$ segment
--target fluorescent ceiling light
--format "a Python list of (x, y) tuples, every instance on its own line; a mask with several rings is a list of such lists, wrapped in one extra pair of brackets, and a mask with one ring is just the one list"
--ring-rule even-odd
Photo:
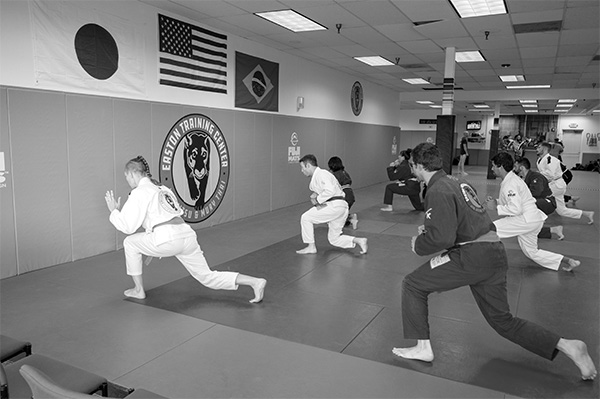
[(461, 18), (465, 18), (501, 14), (506, 14), (507, 12), (504, 0), (449, 0)]
[(574, 103), (578, 100), (576, 99), (560, 99), (559, 98), (558, 103)]
[(566, 109), (555, 109), (554, 112), (567, 112), (570, 110)]
[(489, 105), (485, 104), (473, 104), (474, 108), (490, 108)]
[(529, 107), (529, 108), (533, 107), (537, 107), (539, 105), (535, 104), (522, 104), (523, 109), (524, 108)]
[(321, 25), (310, 19), (305, 17), (292, 9), (283, 10), (266, 12), (259, 12), (254, 14), (270, 21), (294, 32), (301, 32), (323, 30), (328, 30), (325, 26)]
[(519, 101), (521, 104), (526, 103), (537, 103), (537, 100), (519, 100)]
[(596, 109), (598, 110), (593, 110), (592, 113), (600, 113), (600, 110)]
[(570, 108), (574, 105), (572, 104), (560, 104), (560, 103), (555, 106), (557, 107), (566, 107)]
[(522, 75), (504, 75), (498, 77), (504, 82), (516, 82), (525, 81), (525, 77)]
[(429, 84), (431, 83), (426, 80), (421, 78), (413, 78), (409, 79), (401, 79), (404, 81), (411, 84)]
[(529, 113), (537, 113), (538, 111), (537, 109), (533, 110), (526, 109), (525, 111), (524, 109), (524, 112)]
[(431, 105), (428, 107), (435, 108), (442, 108), (442, 105)]
[(394, 64), (388, 60), (380, 56), (367, 56), (365, 57), (352, 57), (355, 59), (368, 65), (373, 66), (387, 66), (396, 65)]
[(549, 88), (552, 86), (550, 85), (525, 85), (521, 86), (506, 86), (507, 89), (532, 89), (545, 88)]
[(480, 51), (465, 51), (463, 52), (456, 52), (455, 57), (455, 61), (459, 63), (464, 62), (479, 62), (486, 61)]
[(434, 102), (430, 101), (416, 101), (417, 103), (422, 104), (434, 104)]

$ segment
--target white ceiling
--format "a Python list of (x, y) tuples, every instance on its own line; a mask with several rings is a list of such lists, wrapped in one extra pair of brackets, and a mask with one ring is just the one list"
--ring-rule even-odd
[[(539, 113), (552, 113), (559, 98), (577, 98), (577, 102), (568, 114), (587, 114), (600, 106), (600, 44), (600, 0), (505, 0), (509, 14), (460, 19), (448, 0), (139, 0), (217, 29), (323, 65), (400, 92), (401, 109), (427, 109), (428, 105), (419, 105), (414, 101), (427, 99), (441, 105), (442, 90), (424, 91), (424, 87), (440, 89), (444, 76), (446, 47), (455, 47), (456, 51), (480, 50), (487, 61), (455, 64), (455, 109), (471, 109), (473, 103), (487, 103), (493, 113), (498, 103), (501, 113), (524, 114), (518, 98), (539, 98)], [(326, 31), (294, 33), (256, 16), (255, 12), (290, 8), (327, 27)], [(528, 84), (551, 84), (551, 89), (526, 92), (506, 89), (498, 75), (524, 75)], [(351, 57), (379, 55), (397, 64), (385, 67), (369, 67)], [(541, 23), (555, 22), (561, 30), (530, 32), (530, 28), (539, 28)], [(410, 85), (401, 79), (420, 77), (430, 81), (430, 85)], [(525, 29), (528, 33), (515, 33), (515, 29)], [(339, 33), (336, 24), (342, 24)]]

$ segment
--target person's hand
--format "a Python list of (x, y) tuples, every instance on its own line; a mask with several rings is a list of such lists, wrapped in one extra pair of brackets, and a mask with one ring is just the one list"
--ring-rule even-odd
[(488, 196), (485, 203), (488, 210), (496, 210), (497, 208), (497, 200), (492, 198), (493, 197)]
[(106, 192), (105, 196), (105, 200), (108, 208), (110, 212), (111, 212), (116, 209), (118, 210), (120, 207), (120, 203), (121, 197), (119, 197), (115, 202), (114, 194), (112, 190), (110, 190)]

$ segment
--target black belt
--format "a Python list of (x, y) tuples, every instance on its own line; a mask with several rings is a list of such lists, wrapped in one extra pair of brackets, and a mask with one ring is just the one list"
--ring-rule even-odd
[(183, 224), (186, 222), (180, 217), (176, 217), (174, 218), (169, 220), (158, 224), (154, 226), (153, 225), (153, 230), (157, 227), (167, 225), (176, 225)]
[(331, 197), (324, 202), (329, 202), (335, 200), (345, 200), (345, 197), (341, 196), (333, 196), (335, 197)]

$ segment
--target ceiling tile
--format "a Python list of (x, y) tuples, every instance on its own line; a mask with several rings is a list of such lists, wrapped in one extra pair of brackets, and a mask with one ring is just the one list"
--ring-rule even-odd
[(385, 1), (357, 1), (353, 2), (342, 3), (342, 6), (347, 10), (353, 14), (359, 16), (359, 18), (369, 24), (374, 26), (392, 24), (396, 24), (411, 23), (412, 21), (408, 18), (392, 3)]
[(558, 47), (554, 46), (541, 46), (537, 47), (529, 47), (520, 49), (522, 60), (534, 58), (555, 57), (557, 53)]
[[(540, 22), (551, 21), (558, 21), (563, 20), (564, 14), (563, 9), (555, 10), (549, 10), (539, 9), (533, 12), (523, 13), (511, 14), (511, 19), (513, 24), (520, 24)], [(537, 1), (538, 5), (542, 8), (542, 2)]]
[(599, 7), (597, 2), (595, 7), (587, 7), (567, 8), (563, 25), (563, 29), (580, 29), (593, 28), (597, 29), (600, 27), (599, 14)]
[(436, 53), (442, 50), (435, 42), (430, 40), (420, 40), (416, 41), (412, 41), (406, 42), (400, 41), (396, 43), (409, 52), (413, 54), (430, 53)]
[(392, 24), (390, 25), (380, 25), (375, 27), (378, 31), (391, 40), (397, 42), (401, 41), (416, 40), (422, 40), (427, 39), (415, 30), (413, 24)]
[(559, 41), (559, 32), (546, 32), (544, 33), (531, 33), (517, 34), (516, 36), (519, 47), (527, 47), (550, 46), (557, 46)]
[(458, 19), (459, 17), (447, 0), (428, 0), (425, 7), (422, 0), (391, 0), (411, 21), (415, 22), (422, 21), (443, 20)]

